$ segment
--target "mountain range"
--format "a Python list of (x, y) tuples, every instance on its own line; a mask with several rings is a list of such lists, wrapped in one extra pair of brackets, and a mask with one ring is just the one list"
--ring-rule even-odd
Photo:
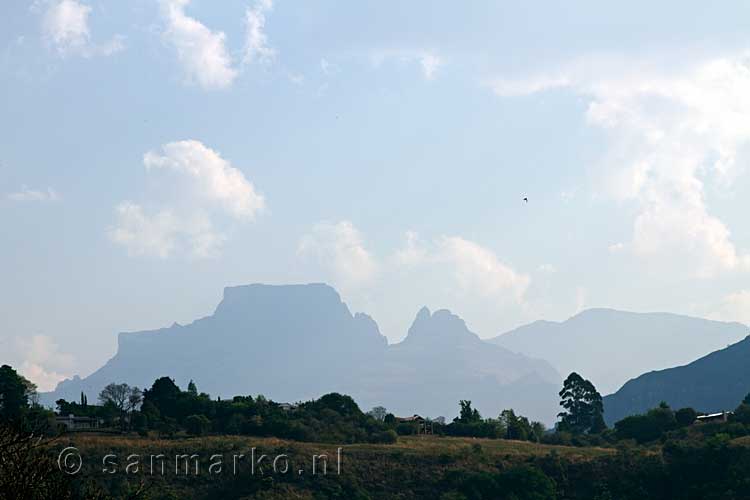
[(263, 394), (274, 400), (291, 402), (311, 399), (332, 391), (350, 394), (365, 408), (381, 404), (396, 414), (451, 415), (457, 413), (459, 399), (468, 399), (487, 416), (497, 416), (503, 408), (513, 408), (531, 418), (551, 423), (557, 410), (556, 400), (561, 378), (550, 364), (483, 341), (467, 329), (464, 321), (446, 310), (431, 312), (425, 308), (420, 310), (403, 343), (389, 345), (373, 320), (365, 314), (352, 314), (334, 289), (324, 284), (288, 285), (253, 285), (225, 288), (222, 300), (212, 315), (183, 326), (178, 324), (156, 330), (118, 334), (118, 353), (103, 366), (86, 378), (75, 377), (61, 382), (53, 392), (42, 395), (42, 403), (52, 404), (59, 398), (77, 400), (83, 391), (92, 402), (104, 386), (114, 381), (148, 388), (157, 377), (170, 376), (184, 388), (190, 379), (194, 380), (200, 390), (217, 397)]
[(690, 407), (702, 412), (709, 413), (735, 409), (750, 391), (750, 336), (730, 346), (707, 355), (686, 365), (647, 373), (629, 381), (615, 393), (604, 397), (605, 421), (610, 425), (628, 415), (642, 413), (664, 401), (675, 409)]
[(92, 402), (107, 383), (118, 382), (148, 388), (157, 377), (170, 376), (184, 389), (191, 378), (201, 391), (216, 397), (262, 394), (278, 402), (305, 401), (335, 391), (351, 395), (365, 409), (381, 404), (396, 415), (454, 416), (460, 399), (468, 399), (486, 417), (495, 417), (506, 407), (550, 426), (556, 419), (561, 378), (574, 370), (593, 382), (605, 397), (605, 420), (610, 424), (624, 416), (646, 410), (664, 400), (675, 407), (691, 406), (703, 412), (734, 408), (750, 388), (750, 342), (747, 327), (738, 323), (726, 323), (663, 313), (634, 313), (605, 309), (590, 309), (562, 322), (537, 321), (489, 340), (481, 340), (459, 317), (446, 310), (420, 309), (402, 342), (389, 345), (373, 319), (364, 313), (353, 314), (332, 287), (324, 284), (288, 285), (252, 285), (228, 287), (214, 313), (184, 326), (179, 324), (155, 330), (119, 333), (117, 354), (92, 374), (62, 381), (53, 392), (40, 394), (41, 403), (52, 406), (57, 399), (77, 400), (83, 391)]
[(739, 323), (728, 323), (666, 313), (637, 313), (606, 309), (588, 309), (562, 322), (537, 321), (493, 338), (488, 341), (516, 352), (549, 361), (563, 377), (574, 371), (591, 380), (602, 395), (614, 392), (629, 380), (646, 372), (683, 365), (711, 352), (743, 339), (748, 333), (747, 327)]

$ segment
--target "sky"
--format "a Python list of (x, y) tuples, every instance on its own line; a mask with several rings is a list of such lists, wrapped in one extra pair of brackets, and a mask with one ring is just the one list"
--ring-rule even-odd
[(750, 175), (750, 6), (745, 2), (629, 2), (618, 6), (599, 2), (367, 2), (256, 0), (35, 0), (13, 0), (0, 5), (0, 358), (47, 391), (72, 374), (89, 375), (115, 353), (118, 332), (160, 328), (211, 314), (227, 285), (326, 282), (335, 287), (352, 310), (371, 314), (391, 343), (403, 339), (420, 306), (451, 309), (483, 338), (538, 319), (561, 321), (589, 307), (669, 312), (750, 323)]

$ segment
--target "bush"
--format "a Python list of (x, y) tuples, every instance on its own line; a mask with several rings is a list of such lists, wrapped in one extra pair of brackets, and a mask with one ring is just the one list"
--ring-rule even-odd
[(391, 429), (383, 431), (377, 432), (373, 434), (370, 441), (373, 443), (388, 444), (394, 444), (397, 440), (397, 435), (395, 431)]
[(396, 426), (396, 431), (398, 435), (412, 435), (416, 433), (416, 429), (415, 425), (406, 423), (401, 423)]
[[(482, 472), (468, 472), (461, 470), (452, 471), (447, 474), (448, 485), (446, 489), (450, 489), (452, 493), (461, 493), (465, 499), (478, 500), (486, 498), (516, 500), (547, 500), (555, 497), (555, 482), (538, 469), (528, 466), (518, 466), (498, 473)], [(459, 495), (451, 498), (461, 498)]]
[(681, 408), (675, 412), (675, 418), (677, 422), (680, 427), (686, 427), (693, 424), (695, 421), (697, 416), (697, 412), (692, 408)]
[(210, 429), (211, 423), (209, 419), (204, 415), (191, 415), (186, 418), (185, 423), (185, 427), (188, 433), (190, 434), (199, 436), (204, 434)]

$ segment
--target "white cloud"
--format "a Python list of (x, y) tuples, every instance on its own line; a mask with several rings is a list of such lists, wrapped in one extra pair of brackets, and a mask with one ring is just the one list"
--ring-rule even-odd
[(107, 231), (110, 240), (125, 247), (131, 256), (152, 256), (165, 258), (177, 253), (185, 253), (194, 258), (210, 258), (219, 254), (227, 237), (215, 227), (214, 221), (218, 218), (230, 220), (251, 221), (265, 209), (265, 199), (241, 171), (234, 167), (216, 152), (195, 139), (164, 144), (159, 152), (149, 152), (144, 155), (143, 161), (147, 171), (162, 170), (178, 175), (162, 180), (165, 188), (169, 185), (176, 193), (176, 200), (150, 203), (154, 208), (147, 210), (140, 204), (128, 201), (123, 202), (116, 207), (117, 223)]
[(78, 54), (87, 57), (98, 55), (107, 56), (118, 52), (124, 48), (124, 38), (118, 34), (109, 41), (99, 45), (90, 43), (89, 17), (92, 7), (76, 0), (54, 0), (49, 3), (42, 20), (42, 29), (45, 40), (56, 48), (61, 55)]
[(326, 75), (330, 74), (332, 70), (332, 66), (330, 62), (325, 58), (321, 58), (320, 63), (321, 72)]
[(206, 258), (216, 256), (225, 240), (224, 236), (214, 231), (210, 219), (202, 214), (186, 217), (177, 216), (170, 209), (163, 209), (148, 215), (140, 205), (126, 201), (116, 207), (117, 217), (117, 225), (109, 230), (108, 235), (112, 241), (125, 247), (131, 256), (154, 256), (162, 258), (169, 257), (176, 250), (185, 250), (194, 258)]
[(443, 237), (438, 244), (437, 260), (449, 263), (453, 269), (454, 275), (459, 286), (466, 292), (472, 292), (487, 297), (503, 296), (510, 294), (516, 301), (521, 302), (530, 282), (530, 278), (526, 275), (518, 273), (510, 267), (500, 261), (492, 251), (478, 244), (460, 237)]
[(497, 78), (486, 81), (483, 83), (492, 89), (495, 94), (502, 97), (515, 97), (531, 95), (540, 92), (569, 86), (571, 82), (567, 77), (562, 75), (558, 76), (541, 75), (533, 77), (520, 79)]
[(413, 231), (407, 231), (405, 234), (405, 244), (403, 248), (397, 250), (394, 256), (396, 265), (411, 266), (420, 264), (424, 262), (428, 256), (427, 254), (427, 250), (420, 240), (418, 234)]
[(424, 77), (428, 80), (432, 80), (434, 77), (438, 69), (443, 63), (442, 59), (438, 56), (434, 54), (430, 53), (424, 53), (420, 58), (420, 64), (421, 64)]
[(388, 61), (395, 61), (401, 64), (418, 64), (423, 76), (427, 80), (433, 80), (439, 68), (444, 65), (444, 61), (438, 54), (433, 51), (418, 49), (379, 49), (370, 52), (370, 63), (374, 68), (378, 68)]
[(142, 207), (134, 203), (125, 201), (116, 207), (118, 219), (116, 227), (109, 229), (109, 235), (111, 240), (126, 247), (130, 255), (152, 255), (164, 258), (171, 254), (175, 246), (180, 224), (178, 220), (171, 212), (164, 210), (149, 216), (145, 214)]
[(750, 290), (741, 290), (729, 294), (724, 297), (721, 303), (710, 317), (717, 320), (728, 321), (735, 321), (750, 325)]
[(253, 7), (247, 8), (245, 16), (246, 28), (246, 36), (243, 62), (248, 63), (267, 63), (273, 60), (276, 55), (276, 50), (270, 47), (269, 48), (267, 36), (265, 32), (266, 14), (270, 12), (273, 6), (271, 0), (258, 0)]
[(7, 198), (12, 201), (25, 202), (50, 202), (59, 201), (60, 197), (54, 189), (48, 187), (46, 190), (41, 190), (31, 189), (26, 186), (22, 186), (21, 190), (8, 194)]
[(356, 287), (370, 282), (375, 275), (377, 267), (375, 260), (365, 247), (362, 236), (358, 229), (349, 221), (341, 221), (337, 223), (321, 222), (313, 227), (310, 233), (304, 236), (299, 243), (298, 254), (314, 256), (324, 268), (331, 272), (337, 285), (347, 288)]
[(543, 264), (538, 267), (538, 272), (543, 273), (552, 274), (557, 272), (557, 271), (556, 267), (550, 264)]
[(448, 277), (451, 289), (459, 290), (463, 295), (472, 295), (490, 299), (504, 299), (510, 297), (514, 301), (520, 303), (530, 283), (530, 278), (526, 275), (517, 272), (503, 262), (489, 249), (469, 240), (456, 236), (444, 236), (429, 243), (422, 242), (416, 232), (410, 231), (405, 234), (406, 240), (404, 247), (396, 251), (392, 260), (395, 266), (415, 267), (421, 265), (429, 267), (431, 275)]
[(304, 273), (304, 280), (327, 280), (343, 292), (348, 304), (355, 309), (370, 311), (376, 315), (383, 330), (392, 338), (401, 337), (412, 318), (413, 311), (426, 304), (438, 308), (450, 308), (464, 317), (479, 331), (488, 334), (497, 333), (500, 326), (510, 327), (509, 318), (515, 318), (527, 308), (525, 296), (531, 281), (529, 276), (518, 272), (504, 262), (491, 250), (476, 243), (457, 236), (443, 236), (425, 241), (414, 231), (405, 232), (403, 244), (380, 256), (370, 251), (361, 232), (349, 221), (317, 223), (309, 233), (301, 238), (297, 254), (302, 258), (312, 258), (317, 267)]
[(15, 352), (11, 355), (16, 358), (18, 364), (17, 369), (23, 376), (35, 383), (40, 391), (52, 391), (60, 381), (71, 376), (71, 372), (74, 363), (72, 355), (60, 351), (58, 346), (51, 337), (43, 335), (34, 335), (28, 338), (16, 337), (10, 348)]
[(251, 220), (265, 208), (265, 200), (262, 194), (258, 193), (253, 185), (243, 174), (215, 151), (196, 140), (183, 140), (162, 145), (162, 153), (149, 152), (144, 155), (144, 164), (149, 169), (169, 169), (189, 177), (193, 182), (198, 193), (208, 200), (219, 203), (232, 216)]
[(633, 229), (632, 249), (636, 255), (671, 262), (696, 276), (707, 277), (726, 271), (750, 269), (750, 256), (735, 249), (728, 226), (709, 212), (705, 194), (707, 182), (726, 190), (743, 170), (738, 159), (744, 146), (750, 142), (750, 122), (746, 118), (750, 113), (750, 64), (746, 54), (716, 58), (692, 64), (678, 71), (665, 69), (667, 65), (647, 64), (640, 61), (577, 61), (553, 76), (496, 80), (492, 88), (501, 96), (521, 95), (565, 86), (591, 100), (586, 115), (588, 123), (607, 131), (609, 146), (597, 175), (602, 194), (614, 200), (635, 202), (637, 209)]
[(92, 8), (75, 0), (63, 0), (51, 3), (44, 16), (43, 25), (45, 36), (56, 46), (59, 51), (64, 52), (84, 48), (89, 42), (90, 34), (88, 24), (88, 17)]
[(624, 243), (620, 242), (618, 242), (608, 246), (608, 251), (611, 253), (617, 253), (623, 250), (625, 247)]
[(574, 188), (573, 190), (565, 190), (561, 191), (560, 195), (560, 199), (565, 203), (568, 203), (572, 201), (572, 200), (576, 198), (577, 192)]
[(167, 27), (164, 36), (176, 49), (178, 58), (189, 82), (194, 82), (207, 89), (219, 89), (229, 87), (237, 76), (237, 72), (232, 65), (232, 60), (225, 46), (226, 35), (221, 31), (213, 32), (197, 20), (187, 15), (185, 9), (191, 0), (161, 0), (162, 13), (167, 23)]

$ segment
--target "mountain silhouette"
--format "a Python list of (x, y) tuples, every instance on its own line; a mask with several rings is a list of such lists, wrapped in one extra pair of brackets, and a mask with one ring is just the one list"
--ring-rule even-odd
[(737, 323), (728, 323), (666, 313), (637, 313), (606, 309), (588, 309), (563, 322), (537, 321), (488, 340), (515, 352), (547, 360), (564, 376), (575, 371), (592, 381), (602, 394), (614, 392), (630, 379), (645, 372), (682, 365), (708, 353), (743, 339), (748, 333), (747, 326)]
[(279, 285), (254, 284), (226, 288), (222, 300), (213, 314), (186, 325), (174, 324), (168, 328), (118, 334), (118, 352), (104, 366), (85, 378), (76, 377), (61, 382), (53, 392), (42, 394), (41, 402), (52, 406), (57, 399), (77, 400), (82, 391), (93, 402), (103, 387), (114, 381), (148, 388), (158, 376), (171, 376), (183, 389), (191, 378), (201, 391), (220, 397), (263, 394), (273, 400), (290, 402), (306, 400), (334, 391), (351, 394), (364, 409), (381, 404), (396, 414), (453, 415), (457, 413), (459, 399), (469, 399), (488, 416), (496, 416), (503, 408), (511, 408), (532, 418), (551, 423), (557, 410), (556, 394), (561, 378), (549, 364), (483, 341), (467, 329), (464, 321), (444, 309), (431, 314), (425, 307), (420, 311), (403, 342), (389, 346), (374, 320), (365, 314), (352, 314), (333, 288), (325, 284)]
[(514, 353), (504, 348), (485, 342), (467, 328), (463, 320), (447, 310), (439, 310), (431, 314), (427, 308), (422, 308), (417, 315), (404, 340), (388, 347), (385, 368), (382, 378), (380, 399), (386, 400), (401, 413), (407, 413), (416, 398), (420, 403), (420, 410), (430, 415), (454, 415), (457, 411), (457, 404), (460, 399), (469, 399), (486, 417), (496, 417), (503, 409), (510, 408), (533, 419), (551, 423), (558, 409), (557, 396), (561, 383), (560, 376), (549, 363)]
[(750, 391), (750, 336), (745, 339), (730, 346), (707, 355), (684, 366), (646, 373), (628, 382), (615, 393), (607, 396), (603, 399), (605, 410), (605, 421), (610, 425), (626, 416), (644, 412), (659, 405), (662, 400), (675, 409), (691, 407), (701, 412), (712, 413), (736, 408), (743, 399)]

